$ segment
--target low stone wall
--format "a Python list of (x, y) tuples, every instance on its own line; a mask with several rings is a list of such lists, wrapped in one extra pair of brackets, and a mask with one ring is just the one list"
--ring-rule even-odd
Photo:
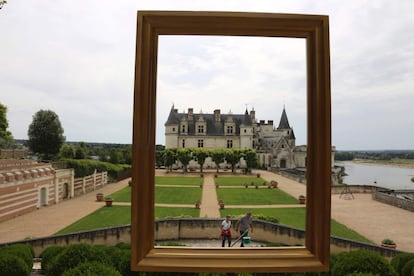
[(347, 190), (353, 193), (371, 193), (381, 188), (375, 187), (377, 186), (365, 185), (336, 185), (331, 187), (331, 193), (334, 194), (340, 194), (344, 192), (346, 188)]
[(414, 201), (412, 200), (404, 199), (396, 197), (396, 194), (389, 194), (377, 191), (372, 194), (372, 198), (375, 200), (400, 208), (413, 212), (414, 212)]
[[(54, 245), (65, 246), (71, 244), (82, 243), (95, 244), (114, 245), (120, 242), (130, 243), (130, 224), (124, 226), (114, 227), (63, 235), (51, 236), (42, 238), (12, 242), (8, 244), (24, 243), (32, 245), (37, 257), (46, 248)], [(195, 239), (205, 240), (208, 239), (219, 239), (221, 219), (183, 218), (181, 219), (166, 219), (157, 221), (155, 227), (155, 233), (156, 241)], [(304, 245), (305, 241), (305, 231), (261, 220), (254, 220), (254, 232), (251, 237), (256, 241), (271, 243), (281, 243), (289, 245)], [(362, 249), (366, 249), (377, 252), (382, 255), (389, 258), (402, 251), (384, 248), (379, 246), (333, 237), (331, 237), (331, 252), (334, 253)], [(7, 244), (0, 244), (1, 247)]]

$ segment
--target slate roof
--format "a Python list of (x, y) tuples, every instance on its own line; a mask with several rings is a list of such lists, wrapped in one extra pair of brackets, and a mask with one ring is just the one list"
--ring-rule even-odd
[(287, 116), (287, 115), (284, 107), (283, 109), (279, 125), (277, 129), (279, 130), (280, 129), (290, 129), (290, 127)]
[(195, 135), (195, 127), (196, 123), (199, 119), (201, 117), (206, 121), (207, 125), (207, 130), (206, 135), (211, 135), (215, 136), (224, 135), (225, 130), (224, 127), (224, 123), (227, 121), (228, 117), (231, 117), (236, 126), (236, 128), (233, 133), (233, 135), (240, 135), (240, 125), (248, 126), (252, 126), (252, 121), (249, 115), (247, 109), (244, 114), (220, 114), (220, 122), (215, 122), (215, 114), (193, 113), (193, 120), (189, 120), (188, 119), (188, 113), (179, 113), (177, 109), (174, 109), (174, 105), (171, 110), (165, 125), (173, 125), (180, 124), (181, 120), (184, 118), (188, 120), (188, 127), (188, 131), (187, 135)]

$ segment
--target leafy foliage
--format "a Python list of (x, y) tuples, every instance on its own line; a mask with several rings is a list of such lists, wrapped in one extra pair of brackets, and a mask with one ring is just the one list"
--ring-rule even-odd
[(350, 252), (338, 254), (337, 259), (334, 265), (331, 270), (332, 275), (344, 276), (353, 273), (369, 273), (376, 274), (384, 276), (396, 276), (397, 274), (393, 268), (386, 259), (379, 255), (378, 253), (366, 250), (359, 250)]
[(59, 246), (51, 246), (47, 248), (40, 254), (40, 256), (42, 259), (42, 270), (44, 274), (49, 268), (49, 266), (52, 260), (60, 253), (65, 249), (65, 247)]
[(33, 263), (34, 252), (32, 247), (30, 245), (20, 244), (14, 244), (16, 245), (11, 245), (3, 247), (0, 249), (0, 253), (3, 254), (7, 254), (11, 255), (16, 256), (21, 259), (30, 270), (32, 269)]
[(7, 115), (6, 117), (7, 111), (7, 107), (4, 105), (0, 103), (0, 148), (8, 148), (13, 147), (14, 143), (14, 140), (12, 135), (10, 131), (7, 130), (9, 125), (8, 124)]
[(192, 158), (192, 154), (191, 150), (190, 150), (186, 148), (180, 148), (179, 150), (178, 148), (176, 155), (177, 153), (177, 158), (182, 164), (184, 166), (183, 171), (186, 172), (187, 172), (187, 167), (189, 163), (189, 162)]
[(59, 153), (60, 149), (66, 139), (63, 135), (64, 131), (60, 122), (58, 115), (54, 112), (50, 110), (41, 110), (34, 114), (32, 122), (29, 126), (28, 133), (29, 140), (28, 141), (28, 145), (31, 151), (41, 156), (41, 158), (48, 160), (55, 157)]
[(23, 276), (30, 275), (31, 270), (24, 261), (23, 259), (16, 255), (10, 254), (11, 253), (0, 252), (0, 275), (9, 276)]
[(93, 174), (95, 170), (99, 172), (107, 171), (109, 176), (113, 179), (117, 178), (118, 173), (128, 169), (132, 166), (125, 164), (114, 164), (106, 162), (96, 161), (98, 160), (83, 159), (79, 160), (71, 159), (66, 159), (67, 167), (75, 169), (75, 177), (82, 177)]
[(121, 276), (121, 275), (116, 269), (111, 266), (101, 263), (94, 261), (96, 262), (88, 262), (82, 263), (77, 266), (74, 268), (68, 270), (61, 275), (63, 276), (98, 276), (102, 275), (111, 276)]
[(403, 254), (399, 254), (394, 257), (393, 258), (390, 263), (397, 272), (397, 273), (401, 274), (404, 266), (408, 261), (413, 260), (414, 260), (414, 253), (401, 253)]

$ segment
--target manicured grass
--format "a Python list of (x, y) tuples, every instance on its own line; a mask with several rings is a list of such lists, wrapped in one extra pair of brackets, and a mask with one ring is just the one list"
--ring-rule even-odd
[(243, 186), (243, 188), (245, 184), (248, 184), (250, 187), (252, 182), (256, 185), (262, 186), (265, 181), (264, 179), (256, 177), (249, 176), (233, 177), (219, 177), (214, 179), (216, 184), (218, 183), (220, 187), (221, 186)]
[(131, 200), (131, 187), (128, 186), (116, 192), (109, 195), (108, 197), (112, 197), (115, 202), (130, 202)]
[(194, 204), (196, 200), (201, 200), (202, 193), (202, 189), (189, 187), (188, 188), (174, 187), (163, 187), (155, 186), (155, 203), (176, 204)]
[(130, 206), (114, 206), (112, 207), (103, 207), (88, 215), (68, 226), (56, 233), (57, 234), (63, 234), (89, 230), (102, 228), (122, 225), (131, 224), (131, 217)]
[(232, 205), (257, 205), (280, 204), (298, 204), (297, 199), (279, 189), (273, 189), (261, 188), (257, 189), (253, 188), (217, 188), (217, 195), (218, 199), (222, 199), (225, 204)]
[[(219, 210), (222, 217), (230, 213), (234, 219), (242, 216), (249, 210), (251, 210), (253, 217), (258, 216), (263, 216), (272, 217), (278, 219), (279, 223), (285, 225), (294, 227), (300, 229), (305, 229), (306, 208), (282, 208), (266, 209), (262, 208), (258, 209), (238, 208), (227, 208)], [(334, 220), (331, 220), (331, 235), (334, 236), (362, 242), (373, 243), (363, 236), (359, 234), (353, 230), (348, 228), (344, 225)]]
[(189, 176), (155, 176), (155, 185), (196, 185), (198, 186), (203, 183), (203, 178), (199, 177)]
[(200, 209), (192, 208), (185, 208), (173, 207), (175, 208), (169, 207), (155, 207), (155, 219), (170, 218), (179, 217), (192, 218), (190, 217), (198, 218), (200, 213)]
[[(57, 234), (65, 234), (102, 228), (131, 224), (131, 210), (130, 206), (113, 206), (111, 207), (103, 207), (88, 215), (68, 226), (56, 233)], [(155, 218), (157, 219), (177, 217), (199, 217), (199, 209), (191, 208), (183, 208), (161, 207), (155, 207)]]

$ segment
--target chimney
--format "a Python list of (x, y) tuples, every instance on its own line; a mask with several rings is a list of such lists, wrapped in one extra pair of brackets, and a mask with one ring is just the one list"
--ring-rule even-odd
[(268, 125), (273, 125), (273, 120), (268, 120)]
[(260, 125), (264, 125), (265, 124), (265, 120), (260, 120)]
[(220, 113), (220, 109), (216, 109), (215, 111), (214, 109), (214, 114), (215, 122), (220, 122), (221, 120)]
[(250, 111), (250, 115), (252, 122), (255, 122), (255, 110), (253, 109)]
[(193, 108), (188, 108), (188, 120), (191, 121), (192, 121), (194, 117), (193, 114)]

